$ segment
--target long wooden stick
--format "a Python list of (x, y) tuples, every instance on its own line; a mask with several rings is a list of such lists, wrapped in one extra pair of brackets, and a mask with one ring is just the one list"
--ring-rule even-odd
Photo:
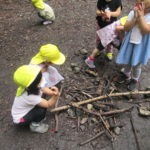
[[(80, 102), (77, 102), (78, 105), (81, 105), (94, 102), (100, 100), (110, 97), (114, 97), (121, 96), (130, 95), (145, 94), (150, 94), (150, 91), (134, 91), (136, 92), (131, 92), (117, 93), (113, 93), (108, 95), (104, 95), (90, 99), (85, 100)], [(70, 105), (66, 105), (64, 106), (63, 106), (56, 108), (50, 110), (50, 112), (56, 112), (65, 110), (71, 107)]]
[(134, 135), (137, 147), (137, 150), (140, 150), (140, 147), (138, 138), (136, 130), (134, 126), (134, 122), (132, 117), (132, 113), (130, 113), (130, 120), (132, 128)]
[[(59, 125), (58, 115), (59, 114), (55, 113), (55, 124), (56, 122), (55, 127), (55, 132), (58, 132), (58, 123)], [(60, 98), (60, 96), (62, 92), (62, 85), (60, 89), (60, 94), (55, 105), (55, 109), (58, 105), (58, 102)]]

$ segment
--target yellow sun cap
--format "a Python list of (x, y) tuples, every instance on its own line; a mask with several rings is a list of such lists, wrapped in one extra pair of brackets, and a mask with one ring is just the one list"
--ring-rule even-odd
[(32, 58), (30, 63), (34, 65), (36, 65), (47, 61), (57, 65), (60, 65), (64, 63), (65, 62), (65, 58), (64, 54), (61, 53), (56, 45), (51, 44), (48, 44), (41, 46), (39, 53), (38, 53)]
[(19, 96), (24, 92), (25, 88), (29, 87), (31, 84), (35, 79), (39, 73), (41, 69), (40, 67), (35, 67), (27, 65), (24, 65), (20, 67), (15, 71), (14, 76), (13, 78), (15, 83), (19, 86), (17, 90), (16, 96)]
[(123, 27), (124, 26), (128, 18), (128, 16), (123, 16), (125, 17), (120, 18), (120, 23)]
[(44, 9), (45, 8), (44, 5), (43, 0), (32, 0), (33, 5), (38, 9)]

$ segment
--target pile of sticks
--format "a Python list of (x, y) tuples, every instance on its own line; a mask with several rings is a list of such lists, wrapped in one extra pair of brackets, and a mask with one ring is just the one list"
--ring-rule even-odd
[[(108, 135), (109, 134), (110, 139), (111, 137), (112, 144), (116, 136), (111, 130), (110, 126), (106, 120), (110, 117), (108, 116), (114, 117), (116, 115), (126, 112), (130, 112), (132, 111), (134, 107), (132, 106), (127, 108), (117, 109), (110, 110), (106, 112), (98, 112), (91, 110), (90, 110), (83, 106), (86, 104), (92, 103), (94, 102), (103, 100), (108, 98), (120, 96), (135, 95), (142, 95), (140, 94), (146, 95), (150, 94), (150, 91), (135, 91), (133, 92), (116, 93), (112, 93), (108, 95), (104, 95), (93, 98), (92, 98), (78, 102), (72, 102), (67, 105), (55, 108), (50, 110), (50, 112), (55, 113), (57, 114), (59, 111), (63, 111), (68, 109), (72, 107), (82, 110), (85, 113), (93, 115), (99, 118), (101, 121), (103, 125), (104, 129), (105, 130), (101, 131), (93, 137), (83, 142), (79, 143), (80, 147), (81, 146), (85, 144), (90, 142), (91, 141), (104, 134)], [(111, 103), (100, 103), (103, 104), (113, 106), (115, 106)], [(58, 132), (58, 121), (57, 119), (57, 124), (56, 129)], [(133, 124), (132, 125), (133, 127)]]

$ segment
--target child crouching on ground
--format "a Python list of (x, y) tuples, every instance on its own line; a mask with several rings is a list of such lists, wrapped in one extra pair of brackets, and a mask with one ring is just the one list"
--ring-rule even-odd
[(141, 73), (141, 65), (145, 65), (147, 64), (150, 57), (150, 0), (140, 0), (140, 3), (137, 3), (133, 10), (129, 13), (127, 22), (126, 23), (124, 27), (125, 31), (127, 31), (123, 42), (120, 50), (117, 57), (116, 62), (119, 64), (124, 64), (125, 66), (123, 73), (118, 79), (119, 84), (120, 83), (128, 83), (128, 90), (132, 91), (139, 88), (138, 87), (139, 80)]
[(55, 15), (53, 10), (49, 5), (42, 1), (45, 1), (43, 0), (32, 0), (32, 2), (35, 8), (37, 9), (39, 17), (43, 19), (42, 24), (46, 25), (49, 24), (53, 23), (53, 22), (55, 19)]
[[(96, 13), (97, 17), (96, 16), (97, 22), (97, 30), (98, 30), (105, 27), (110, 24), (117, 20), (117, 17), (120, 16), (121, 12), (122, 6), (121, 0), (98, 0), (97, 5), (97, 9)], [(86, 64), (91, 68), (95, 68), (94, 61), (95, 56), (96, 56), (99, 51), (103, 50), (104, 47), (103, 47), (101, 43), (101, 39), (99, 38), (97, 34), (96, 35), (96, 48), (93, 50), (91, 55), (85, 61)], [(106, 48), (106, 55), (108, 58), (108, 59), (112, 60), (113, 45), (110, 43)]]
[(42, 96), (43, 92), (40, 89), (40, 85), (42, 81), (42, 77), (41, 68), (27, 65), (25, 65), (20, 67), (15, 71), (14, 76), (14, 82), (19, 86), (17, 90), (16, 97), (15, 97), (11, 111), (13, 122), (17, 125), (21, 127), (25, 126), (29, 126), (30, 130), (33, 132), (40, 133), (44, 133), (48, 131), (49, 125), (42, 122), (42, 121), (45, 117), (47, 109), (47, 108), (52, 107), (56, 104), (57, 101), (59, 96), (59, 92), (58, 89), (53, 87), (53, 94), (49, 100), (43, 99)]
[(29, 65), (33, 66), (34, 67), (40, 67), (41, 69), (43, 80), (43, 82), (41, 84), (41, 90), (45, 93), (53, 93), (53, 91), (51, 91), (51, 87), (55, 86), (63, 80), (65, 79), (61, 76), (61, 75), (57, 70), (56, 68), (52, 66), (52, 64), (61, 65), (65, 62), (65, 58), (64, 54), (61, 53), (56, 45), (51, 44), (48, 44), (41, 46), (40, 50), (31, 60)]

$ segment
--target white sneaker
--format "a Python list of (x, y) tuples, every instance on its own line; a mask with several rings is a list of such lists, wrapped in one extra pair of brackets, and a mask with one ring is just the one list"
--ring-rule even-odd
[(44, 133), (48, 131), (49, 125), (47, 124), (42, 123), (38, 123), (32, 122), (30, 125), (30, 130), (33, 132), (40, 133)]
[(90, 68), (95, 68), (96, 66), (94, 64), (94, 60), (90, 60), (89, 57), (85, 60), (85, 62), (88, 66)]
[(43, 21), (43, 25), (53, 24), (52, 23), (54, 22), (52, 21)]

